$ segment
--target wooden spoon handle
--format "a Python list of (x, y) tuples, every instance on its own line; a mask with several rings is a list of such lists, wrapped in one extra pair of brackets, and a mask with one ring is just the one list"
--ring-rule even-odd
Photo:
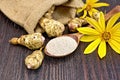
[(119, 12), (120, 12), (120, 5), (118, 5), (115, 7), (106, 14), (105, 17), (106, 21), (110, 19), (113, 15)]
[(75, 40), (77, 40), (75, 41), (79, 44), (81, 36), (83, 36), (83, 34), (79, 33), (72, 33), (74, 34), (69, 34), (67, 35), (71, 37)]

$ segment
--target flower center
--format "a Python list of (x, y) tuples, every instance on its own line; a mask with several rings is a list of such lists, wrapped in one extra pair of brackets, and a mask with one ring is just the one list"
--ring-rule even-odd
[(110, 39), (111, 37), (111, 36), (110, 32), (105, 32), (102, 34), (102, 38), (106, 41)]
[(92, 6), (91, 5), (87, 5), (86, 9), (87, 11), (91, 10)]

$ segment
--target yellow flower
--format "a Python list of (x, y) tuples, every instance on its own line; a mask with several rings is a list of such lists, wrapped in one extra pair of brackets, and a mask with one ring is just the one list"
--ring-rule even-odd
[[(120, 44), (120, 22), (119, 22), (115, 24), (115, 23), (118, 19), (120, 17), (120, 13), (115, 14), (108, 22), (109, 23), (105, 24), (105, 18), (103, 13), (101, 11), (100, 13), (100, 17), (98, 21), (95, 20), (91, 18), (87, 17), (86, 18), (87, 22), (91, 25), (93, 26), (93, 28), (89, 27), (83, 27), (76, 29), (81, 33), (85, 35), (81, 38), (81, 41), (86, 42), (90, 42), (92, 43), (90, 43), (86, 49), (85, 48), (84, 54), (87, 54), (92, 53), (98, 46), (98, 54), (100, 58), (102, 58), (106, 56), (106, 42), (110, 45), (113, 50), (120, 54), (120, 46), (119, 48)], [(92, 42), (91, 41), (94, 41)]]
[(96, 3), (100, 0), (86, 0), (86, 4), (81, 8), (78, 8), (77, 13), (81, 13), (80, 12), (84, 11), (84, 15), (82, 16), (83, 18), (86, 17), (87, 13), (88, 13), (91, 17), (93, 12), (98, 12), (98, 10), (94, 8), (96, 8), (104, 6), (109, 6), (109, 4), (105, 3), (100, 2), (102, 3)]

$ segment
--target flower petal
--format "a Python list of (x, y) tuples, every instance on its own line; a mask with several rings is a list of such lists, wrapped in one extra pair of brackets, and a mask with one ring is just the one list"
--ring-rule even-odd
[(86, 3), (82, 8), (78, 8), (77, 10), (77, 14), (78, 14), (84, 10), (87, 6)]
[(92, 7), (96, 7), (94, 8), (105, 6), (109, 6), (109, 4), (105, 3), (96, 3), (92, 5)]
[(97, 31), (102, 32), (102, 31), (97, 21), (91, 18), (87, 17), (86, 16), (86, 21), (96, 29)]
[(120, 30), (117, 31), (111, 34), (114, 36), (116, 36), (120, 37)]
[(120, 22), (119, 22), (113, 26), (111, 30), (113, 33), (117, 31), (119, 28), (120, 30)]
[[(110, 38), (120, 43), (120, 36), (112, 36), (112, 38)], [(119, 35), (120, 35), (120, 34), (119, 33)]]
[(102, 58), (106, 56), (106, 43), (103, 39), (103, 42), (102, 40), (98, 48), (98, 54), (100, 58)]
[(89, 10), (88, 12), (91, 17), (93, 14), (92, 10)]
[(120, 13), (116, 13), (113, 17), (111, 17), (107, 24), (106, 30), (109, 31), (111, 28), (113, 26), (120, 16)]
[(120, 46), (119, 48), (120, 44), (120, 43), (117, 42), (117, 41), (110, 39), (108, 42), (110, 46), (111, 46), (113, 50), (120, 54)]
[(92, 35), (99, 35), (99, 31), (98, 33), (95, 29), (88, 27), (80, 27), (82, 28), (77, 28), (78, 31), (83, 34)]
[(92, 7), (92, 12), (99, 12), (97, 9), (93, 8)]
[(99, 44), (101, 40), (99, 37), (98, 39), (97, 39), (88, 45), (89, 46), (85, 49), (84, 54), (88, 54), (93, 52), (97, 47)]
[(99, 24), (103, 32), (104, 30), (105, 32), (105, 18), (103, 12), (100, 12), (100, 17), (98, 21)]
[(99, 36), (92, 35), (88, 36), (90, 35), (83, 35), (80, 40), (80, 41), (85, 42), (90, 42), (96, 40)]
[(84, 13), (82, 17), (80, 18), (85, 18), (87, 16), (87, 12), (88, 11), (84, 10)]
[(77, 14), (78, 14), (84, 10), (83, 8), (79, 8), (78, 10), (77, 8)]

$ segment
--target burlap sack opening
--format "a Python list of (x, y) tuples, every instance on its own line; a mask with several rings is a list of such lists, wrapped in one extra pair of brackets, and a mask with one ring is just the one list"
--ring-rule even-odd
[[(70, 20), (70, 19), (75, 17), (75, 8), (83, 6), (83, 2), (79, 0), (0, 0), (0, 10), (10, 19), (14, 22), (18, 24), (22, 27), (29, 33), (34, 33), (34, 29), (35, 29), (37, 24), (40, 19), (53, 5), (57, 6), (53, 14), (53, 18), (65, 24), (66, 23)], [(64, 10), (65, 12), (61, 11)]]

